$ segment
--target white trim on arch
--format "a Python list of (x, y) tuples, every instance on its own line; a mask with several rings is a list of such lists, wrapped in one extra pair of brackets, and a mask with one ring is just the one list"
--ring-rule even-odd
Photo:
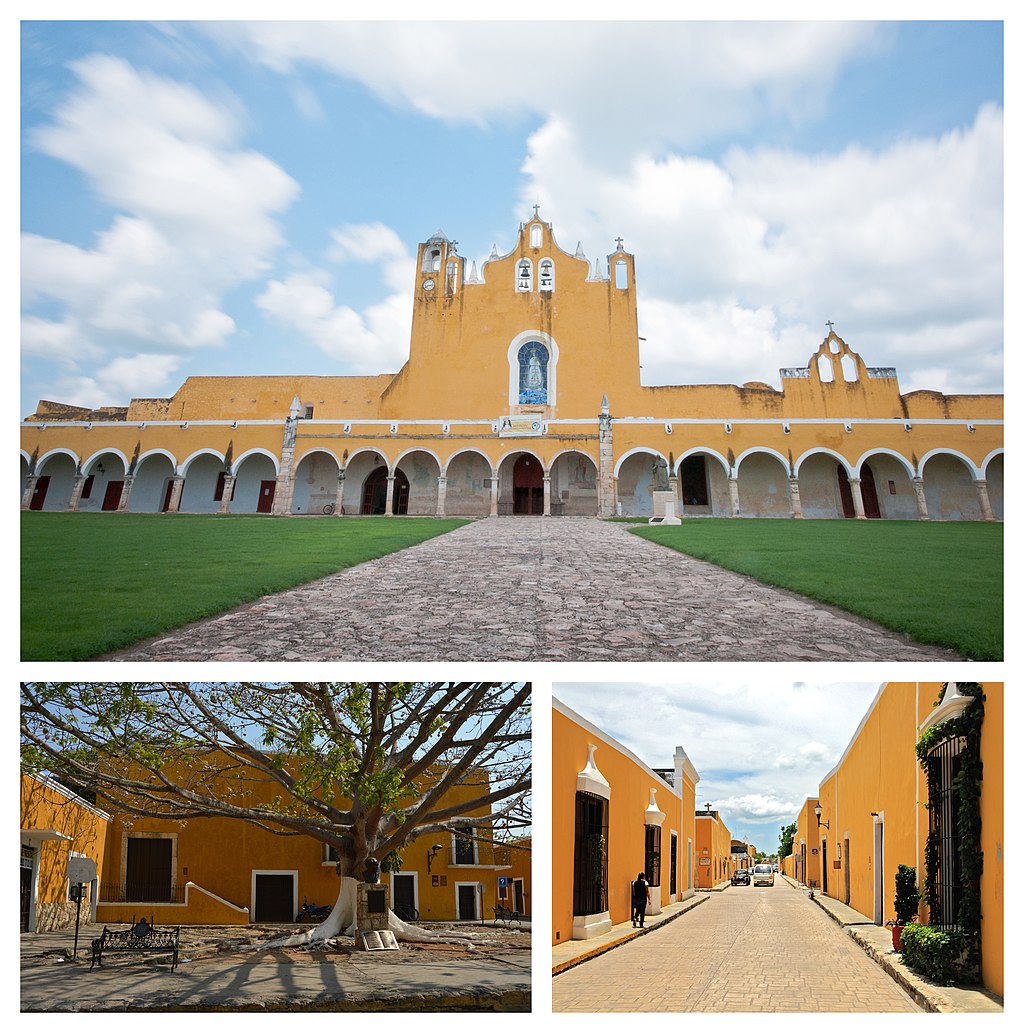
[(687, 458), (694, 455), (705, 455), (710, 456), (718, 460), (727, 476), (729, 475), (730, 471), (728, 460), (714, 449), (704, 446), (697, 446), (688, 449), (678, 457), (673, 474), (678, 475), (682, 462)]
[(388, 467), (391, 473), (390, 462), (386, 454), (382, 449), (371, 446), (362, 446), (349, 454), (348, 458), (343, 464), (339, 464), (340, 469), (347, 470), (358, 456), (366, 454), (379, 455)]
[(72, 450), (62, 447), (58, 447), (47, 452), (37, 460), (35, 470), (36, 475), (40, 475), (46, 462), (54, 456), (61, 455), (69, 457), (75, 465), (76, 470), (79, 469), (79, 458)]
[[(860, 476), (860, 472), (863, 464), (873, 456), (878, 455), (886, 455), (895, 459), (905, 470), (909, 478), (913, 480), (915, 473), (912, 464), (901, 454), (894, 450), (882, 447), (866, 450), (858, 459), (855, 468), (857, 472), (856, 476)], [(855, 475), (851, 472), (851, 476)]]
[(985, 479), (987, 480), (989, 464), (996, 458), (1002, 458), (1004, 454), (1004, 448), (998, 448), (989, 453), (981, 463), (981, 470)]
[(125, 454), (119, 449), (110, 447), (101, 449), (91, 455), (87, 460), (83, 461), (81, 468), (84, 475), (88, 470), (89, 466), (103, 456), (108, 454), (115, 455), (121, 460), (126, 476), (128, 471), (129, 461)]
[(738, 476), (740, 466), (744, 459), (753, 454), (764, 454), (772, 456), (779, 460), (783, 468), (784, 474), (788, 477), (790, 474), (790, 464), (788, 458), (783, 455), (775, 449), (764, 446), (753, 446), (744, 451), (736, 458), (733, 471), (734, 476)]
[(240, 455), (233, 463), (231, 469), (232, 476), (237, 476), (238, 471), (243, 463), (248, 459), (255, 455), (263, 456), (271, 460), (275, 471), (275, 476), (280, 473), (280, 463), (278, 458), (272, 451), (259, 447), (255, 447), (249, 449)]
[(309, 457), (318, 454), (323, 454), (328, 456), (333, 459), (340, 471), (342, 468), (342, 462), (333, 451), (323, 446), (317, 445), (310, 448), (301, 454), (296, 456), (294, 462), (294, 470), (298, 471), (300, 464)]
[(967, 456), (960, 452), (952, 449), (939, 447), (931, 450), (923, 455), (919, 461), (918, 468), (923, 478), (925, 466), (928, 460), (937, 455), (946, 455), (951, 456), (960, 460), (965, 464), (972, 477), (972, 480), (978, 480), (983, 479), (983, 475), (977, 466)]
[(519, 407), (519, 369), (518, 350), (529, 341), (536, 341), (547, 347), (549, 354), (547, 373), (547, 398), (546, 405), (551, 406), (557, 403), (557, 369), (559, 350), (554, 338), (542, 331), (530, 330), (518, 334), (510, 343), (507, 354), (509, 367), (509, 405)]
[(173, 473), (177, 473), (178, 467), (176, 456), (167, 450), (162, 448), (154, 448), (141, 453), (136, 464), (136, 473), (144, 462), (153, 457), (157, 456), (161, 456), (169, 460), (171, 464)]
[(613, 472), (613, 476), (618, 477), (620, 471), (622, 466), (627, 459), (636, 454), (646, 454), (653, 457), (658, 456), (665, 460), (667, 465), (667, 457), (662, 454), (659, 450), (641, 446), (629, 450), (620, 457), (616, 463)]
[(854, 468), (846, 458), (840, 453), (832, 449), (817, 447), (812, 447), (802, 454), (794, 463), (793, 475), (799, 477), (801, 468), (804, 462), (816, 455), (826, 455), (832, 457), (842, 464), (847, 473), (848, 477), (855, 477)]
[(418, 453), (424, 453), (431, 456), (437, 462), (439, 473), (442, 468), (442, 463), (438, 454), (432, 449), (422, 446), (412, 446), (399, 454), (394, 462), (394, 469), (397, 469), (402, 460), (408, 456)]
[(183, 461), (177, 471), (182, 476), (187, 476), (187, 470), (192, 463), (202, 455), (209, 455), (217, 459), (223, 464), (225, 457), (222, 453), (210, 448), (203, 448), (194, 452)]
[(560, 457), (564, 455), (581, 455), (588, 459), (594, 464), (595, 470), (599, 470), (599, 462), (586, 451), (582, 448), (566, 448), (556, 453), (552, 458), (549, 470), (553, 470), (555, 464)]
[(441, 465), (441, 476), (447, 477), (449, 469), (453, 461), (462, 455), (471, 454), (477, 455), (485, 461), (490, 469), (492, 477), (496, 477), (498, 472), (492, 461), (491, 457), (478, 447), (468, 446), (458, 450), (447, 458)]

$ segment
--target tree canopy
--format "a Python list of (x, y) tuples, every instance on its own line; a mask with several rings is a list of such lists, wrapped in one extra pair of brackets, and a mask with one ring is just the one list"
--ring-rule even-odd
[(452, 682), (187, 683), (183, 682), (28, 682), (21, 689), (21, 749), (23, 770), (44, 772), (126, 814), (183, 820), (212, 816), (239, 818), (280, 835), (309, 835), (336, 848), (343, 876), (358, 876), (368, 857), (387, 865), (415, 837), (445, 830), (484, 828), (499, 839), (511, 839), (529, 826), (531, 765), (530, 684), (520, 683)]

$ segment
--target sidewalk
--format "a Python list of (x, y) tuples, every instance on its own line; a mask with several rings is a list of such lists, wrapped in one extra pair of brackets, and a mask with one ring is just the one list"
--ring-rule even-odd
[[(708, 900), (707, 891), (698, 891), (697, 895), (680, 902), (665, 906), (659, 915), (646, 916), (644, 929), (635, 928), (627, 922), (614, 926), (608, 933), (586, 940), (572, 940), (552, 946), (552, 976), (556, 975), (639, 937), (646, 935), (663, 925), (672, 921)], [(715, 889), (724, 889), (724, 884)]]
[[(1002, 1001), (983, 989), (938, 986), (923, 979), (903, 964), (901, 956), (892, 949), (891, 929), (875, 925), (869, 918), (837, 900), (816, 892), (813, 901), (835, 922), (923, 1008), (929, 1012), (950, 1013), (1001, 1013), (1003, 1009)], [(781, 876), (792, 886), (806, 894), (809, 890), (788, 876)]]
[(80, 929), (77, 959), (71, 960), (74, 930), (21, 935), (21, 1012), (226, 1011), (239, 1012), (310, 1011), (529, 1011), (531, 998), (531, 957), (528, 934), (517, 947), (507, 934), (488, 942), (491, 928), (475, 927), (481, 937), (472, 951), (456, 945), (403, 946), (399, 951), (362, 952), (348, 947), (314, 952), (294, 948), (260, 949), (248, 941), (253, 930), (216, 929), (201, 943), (195, 928), (188, 930), (192, 944), (183, 943), (177, 970), (172, 974), (167, 956), (112, 956), (90, 971), (90, 943), (103, 929), (91, 924)]

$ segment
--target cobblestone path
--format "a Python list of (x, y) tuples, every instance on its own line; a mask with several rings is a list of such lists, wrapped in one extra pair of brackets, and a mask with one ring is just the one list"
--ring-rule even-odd
[(643, 661), (956, 660), (954, 653), (913, 643), (876, 625), (642, 540), (618, 524), (585, 518), (505, 518), (482, 519), (441, 537), (169, 633), (105, 658), (120, 661)]
[(712, 894), (711, 900), (652, 932), (553, 978), (552, 1005), (554, 1012), (914, 1012), (921, 1011), (903, 989), (801, 891), (777, 879), (774, 887), (734, 887)]

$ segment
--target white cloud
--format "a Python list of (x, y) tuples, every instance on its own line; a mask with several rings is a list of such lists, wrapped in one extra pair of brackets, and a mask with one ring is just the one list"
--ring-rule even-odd
[[(235, 331), (234, 320), (220, 307), (225, 292), (265, 271), (282, 238), (277, 218), (297, 196), (298, 185), (268, 158), (242, 148), (237, 120), (193, 87), (135, 69), (124, 60), (98, 54), (73, 64), (78, 86), (55, 111), (52, 122), (29, 133), (32, 146), (77, 168), (116, 215), (90, 248), (31, 234), (22, 239), (23, 293), (27, 307), (43, 303), (58, 306), (60, 318), (50, 319), (49, 348), (71, 363), (109, 356), (105, 370), (80, 378), (74, 392), (80, 400), (94, 391), (129, 386), (148, 394), (165, 385), (167, 372), (181, 364), (169, 353), (223, 345)], [(32, 312), (24, 333), (30, 352), (47, 346)], [(60, 338), (76, 334), (76, 348)], [(110, 400), (89, 396), (87, 405)]]

